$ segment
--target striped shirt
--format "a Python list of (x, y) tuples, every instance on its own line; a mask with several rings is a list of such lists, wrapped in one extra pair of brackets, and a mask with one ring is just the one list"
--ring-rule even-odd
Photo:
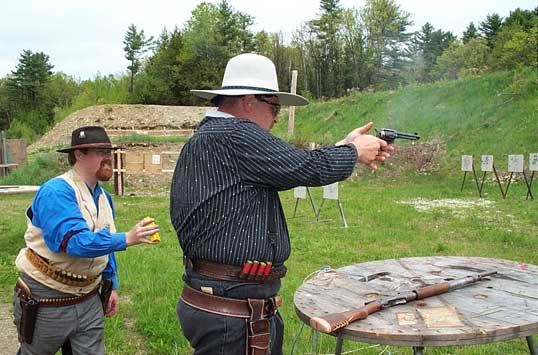
[[(285, 142), (265, 131), (254, 122), (214, 110), (209, 110), (193, 137), (184, 146), (177, 163), (171, 184), (171, 219), (184, 254), (194, 260), (204, 260), (232, 265), (242, 265), (247, 260), (272, 261), (274, 265), (281, 265), (290, 256), (290, 242), (285, 218), (277, 192), (300, 186), (321, 186), (345, 179), (350, 176), (357, 160), (356, 151), (353, 145), (332, 146), (311, 151), (300, 149)], [(277, 237), (273, 244), (268, 237), (268, 209), (274, 210)], [(275, 205), (269, 206), (271, 200)]]

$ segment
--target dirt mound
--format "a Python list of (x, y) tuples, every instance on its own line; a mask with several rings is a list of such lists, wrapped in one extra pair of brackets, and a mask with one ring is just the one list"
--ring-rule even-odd
[(195, 128), (208, 108), (204, 107), (145, 105), (119, 105), (104, 105), (92, 106), (78, 111), (70, 115), (43, 136), (36, 142), (28, 147), (28, 152), (34, 152), (40, 149), (50, 149), (60, 145), (69, 144), (71, 131), (81, 126), (92, 125), (99, 125), (108, 130), (125, 130), (129, 132), (136, 131), (158, 131), (191, 129)]

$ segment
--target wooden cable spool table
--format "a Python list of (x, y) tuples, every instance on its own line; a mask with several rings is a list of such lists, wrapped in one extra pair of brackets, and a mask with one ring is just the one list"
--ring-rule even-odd
[(415, 355), (421, 355), (425, 346), (441, 346), (482, 344), (526, 337), (531, 355), (538, 355), (532, 334), (538, 334), (538, 266), (499, 259), (472, 257), (420, 257), (382, 260), (363, 263), (319, 273), (300, 287), (295, 293), (294, 302), (296, 312), (302, 321), (309, 324), (311, 318), (362, 307), (367, 302), (383, 297), (395, 295), (399, 292), (479, 273), (497, 271), (495, 275), (485, 280), (435, 296), (383, 309), (332, 333), (337, 339), (335, 354), (341, 354), (343, 339), (370, 343), (413, 347)]

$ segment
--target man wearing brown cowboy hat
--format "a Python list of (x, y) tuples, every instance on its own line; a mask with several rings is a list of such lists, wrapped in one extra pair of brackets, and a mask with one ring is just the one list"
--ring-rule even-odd
[(115, 149), (103, 127), (87, 126), (72, 131), (71, 146), (57, 151), (67, 153), (72, 169), (60, 176), (48, 181), (40, 187), (31, 205), (26, 211), (27, 225), (25, 236), (26, 248), (22, 248), (15, 262), (20, 274), (15, 290), (14, 305), (14, 316), (21, 344), (18, 354), (54, 354), (61, 348), (64, 353), (69, 352), (76, 354), (104, 354), (104, 315), (112, 316), (118, 311), (116, 264), (114, 252), (124, 250), (130, 246), (142, 243), (152, 243), (146, 238), (159, 231), (158, 225), (149, 225), (154, 219), (146, 219), (139, 222), (127, 233), (117, 232), (114, 223), (114, 209), (111, 197), (100, 185), (98, 181), (108, 181), (112, 175), (112, 150)]
[(358, 161), (376, 170), (376, 162), (386, 160), (393, 149), (382, 140), (366, 134), (372, 126), (371, 122), (355, 130), (333, 146), (307, 151), (289, 144), (268, 133), (276, 122), (281, 105), (305, 105), (309, 102), (301, 96), (279, 91), (275, 67), (269, 58), (254, 54), (240, 54), (227, 63), (221, 90), (191, 90), (198, 96), (211, 100), (218, 108), (209, 110), (195, 134), (183, 148), (175, 169), (171, 189), (171, 220), (176, 230), (183, 253), (186, 270), (184, 276), (185, 285), (177, 309), (183, 332), (197, 354), (282, 354), (283, 322), (277, 310), (280, 300), (277, 294), (286, 271), (284, 263), (290, 254), (290, 240), (278, 192), (300, 186), (320, 186), (347, 179)]

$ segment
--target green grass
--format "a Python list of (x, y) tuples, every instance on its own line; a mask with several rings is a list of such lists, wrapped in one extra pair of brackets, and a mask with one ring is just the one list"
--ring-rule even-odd
[[(325, 203), (320, 222), (314, 222), (310, 204), (305, 200), (300, 202), (296, 218), (291, 218), (295, 202), (291, 190), (280, 194), (287, 217), (292, 245), (292, 254), (287, 263), (289, 273), (284, 280), (281, 292), (285, 302), (281, 310), (286, 323), (285, 340), (285, 354), (290, 352), (292, 343), (301, 326), (293, 308), (293, 294), (308, 275), (326, 264), (336, 268), (351, 264), (383, 259), (433, 255), (477, 256), (507, 259), (538, 265), (538, 209), (535, 201), (525, 201), (525, 189), (522, 183), (512, 184), (507, 199), (503, 200), (495, 184), (485, 185), (486, 199), (492, 201), (492, 205), (455, 211), (446, 207), (419, 213), (413, 206), (401, 202), (417, 198), (432, 200), (451, 198), (474, 202), (479, 201), (475, 187), (468, 182), (464, 191), (460, 192), (461, 176), (448, 177), (435, 174), (410, 176), (398, 179), (376, 175), (366, 175), (359, 180), (347, 181), (341, 184), (340, 192), (349, 227), (343, 229), (336, 203), (330, 200)], [(146, 353), (151, 354), (189, 354), (191, 349), (181, 334), (175, 312), (175, 306), (182, 288), (181, 253), (175, 233), (169, 221), (169, 202), (168, 198), (116, 197), (115, 201), (117, 212), (117, 228), (125, 231), (145, 215), (155, 217), (161, 226), (162, 243), (155, 246), (136, 246), (118, 254), (121, 304), (119, 316), (107, 320), (106, 338), (108, 354)], [(31, 201), (31, 195), (0, 197), (3, 213), (0, 217), (0, 293), (3, 302), (8, 302), (16, 274), (13, 264), (14, 257), (22, 246), (25, 227), (24, 210)], [(427, 348), (428, 354), (528, 354), (526, 344), (523, 339), (486, 345), (461, 347)], [(344, 341), (344, 351), (358, 351), (362, 354), (379, 354), (386, 347)], [(311, 352), (311, 331), (306, 327), (300, 336), (294, 354), (303, 354)], [(322, 334), (319, 347), (320, 353), (333, 353), (335, 343), (332, 337)], [(409, 348), (390, 346), (384, 353), (412, 354)], [(321, 198), (321, 189), (315, 188), (313, 192), (318, 205)]]
[[(355, 127), (371, 120), (378, 126), (419, 133), (424, 141), (441, 140), (446, 147), (440, 173), (415, 174), (408, 171), (395, 178), (391, 168), (382, 168), (374, 175), (361, 167), (357, 179), (342, 182), (340, 190), (349, 228), (343, 228), (335, 201), (326, 202), (320, 222), (314, 222), (309, 202), (301, 201), (296, 218), (288, 218), (293, 253), (287, 263), (289, 270), (281, 291), (285, 301), (281, 311), (285, 321), (285, 353), (289, 353), (294, 339), (301, 326), (293, 308), (293, 295), (306, 277), (326, 264), (334, 268), (367, 261), (415, 256), (444, 255), (491, 257), (538, 264), (538, 210), (535, 201), (526, 201), (524, 182), (512, 183), (508, 196), (504, 201), (495, 183), (488, 182), (484, 189), (486, 199), (493, 201), (492, 205), (459, 210), (440, 208), (422, 212), (403, 202), (418, 198), (435, 200), (451, 198), (474, 202), (481, 201), (471, 180), (461, 193), (460, 154), (495, 154), (497, 170), (506, 171), (506, 154), (525, 154), (538, 151), (536, 140), (538, 136), (538, 75), (534, 69), (512, 72), (500, 72), (481, 77), (404, 88), (395, 92), (359, 93), (340, 99), (313, 103), (297, 110), (295, 136), (287, 138), (295, 142), (334, 143)], [(121, 304), (118, 316), (107, 320), (106, 336), (107, 354), (187, 354), (191, 351), (179, 328), (175, 308), (182, 286), (181, 252), (169, 218), (169, 199), (162, 197), (116, 197), (117, 230), (127, 230), (145, 215), (155, 217), (161, 226), (162, 243), (156, 246), (137, 246), (118, 254)], [(25, 209), (31, 203), (32, 195), (0, 196), (0, 301), (9, 302), (17, 274), (13, 262), (19, 249), (24, 246)], [(1, 180), (0, 184), (39, 184), (65, 170), (65, 164), (54, 164), (55, 158), (39, 158), (35, 155), (27, 166)], [(486, 345), (427, 349), (428, 354), (464, 354), (476, 355), (527, 354), (528, 350), (523, 339)], [(375, 346), (345, 341), (344, 351), (365, 354), (411, 354), (410, 348)], [(311, 333), (307, 326), (299, 338), (294, 354), (312, 353)], [(291, 217), (295, 203), (292, 191), (280, 193), (286, 216)], [(321, 335), (319, 347), (320, 353), (333, 353), (335, 343), (333, 337)], [(276, 135), (286, 138), (287, 124), (285, 117), (275, 128)], [(321, 201), (321, 189), (313, 189), (316, 201)], [(126, 137), (130, 142), (140, 137)]]
[(188, 141), (189, 137), (167, 136), (151, 136), (142, 134), (132, 133), (132, 134), (116, 137), (111, 140), (115, 143), (184, 143)]
[(442, 165), (446, 168), (459, 165), (460, 155), (467, 154), (478, 156), (484, 154), (494, 154), (498, 168), (506, 170), (507, 154), (526, 154), (538, 151), (536, 140), (538, 136), (538, 72), (535, 67), (507, 72), (497, 72), (479, 77), (471, 77), (453, 81), (405, 87), (397, 91), (392, 91), (369, 93), (354, 93), (349, 96), (323, 102), (313, 102), (305, 107), (297, 107), (296, 112), (294, 137), (287, 137), (288, 121), (285, 112), (281, 121), (274, 129), (274, 133), (283, 138), (302, 142), (333, 143), (341, 139), (351, 130), (372, 120), (377, 128), (386, 127), (409, 133), (418, 132), (422, 137), (420, 142), (439, 140), (447, 146), (447, 154)]
[(0, 179), (0, 185), (33, 185), (38, 186), (50, 179), (63, 173), (69, 166), (65, 154), (57, 153), (41, 153), (39, 154), (29, 156), (27, 162), (6, 176)]

